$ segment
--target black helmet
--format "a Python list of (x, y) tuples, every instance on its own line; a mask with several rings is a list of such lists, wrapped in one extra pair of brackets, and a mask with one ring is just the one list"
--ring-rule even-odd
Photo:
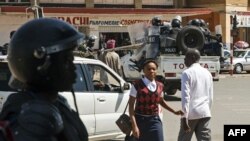
[(202, 27), (206, 27), (207, 26), (206, 22), (202, 19), (200, 19), (200, 26)]
[(91, 48), (92, 47), (94, 46), (95, 40), (98, 38), (94, 35), (90, 35), (87, 39), (87, 46)]
[(201, 22), (200, 19), (192, 19), (194, 20), (190, 20), (188, 24), (191, 25), (197, 26), (201, 26)]
[[(14, 78), (31, 87), (36, 89), (49, 90), (47, 89), (56, 90), (61, 90), (64, 88), (58, 88), (58, 85), (64, 85), (66, 79), (71, 75), (71, 77), (75, 77), (73, 59), (73, 55), (72, 50), (82, 42), (84, 35), (78, 32), (74, 27), (67, 23), (63, 21), (57, 19), (47, 18), (43, 18), (39, 19), (35, 19), (26, 23), (17, 30), (12, 38), (10, 42), (10, 46), (8, 51), (8, 55), (9, 67)], [(69, 84), (64, 89), (69, 89), (72, 85), (75, 80), (75, 78), (71, 80), (67, 80)], [(62, 74), (67, 72), (62, 69), (68, 69), (68, 74)], [(69, 68), (74, 70), (70, 72)]]
[(161, 21), (160, 17), (156, 16), (157, 17), (153, 17), (152, 21), (152, 25), (155, 26), (160, 26), (161, 25)]
[(172, 27), (176, 27), (180, 28), (181, 26), (181, 21), (178, 19), (174, 19), (171, 21), (171, 25)]

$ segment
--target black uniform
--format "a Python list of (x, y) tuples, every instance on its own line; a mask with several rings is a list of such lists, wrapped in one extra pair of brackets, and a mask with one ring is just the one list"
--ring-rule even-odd
[(8, 126), (13, 137), (13, 141), (84, 141), (88, 140), (88, 133), (78, 114), (70, 108), (66, 99), (58, 94), (58, 92), (71, 90), (76, 78), (76, 68), (73, 62), (74, 61), (73, 50), (81, 44), (85, 37), (82, 33), (78, 32), (74, 27), (67, 23), (57, 19), (45, 18), (40, 18), (29, 21), (21, 26), (15, 33), (10, 42), (7, 56), (9, 68), (12, 75), (8, 86), (20, 91), (10, 95), (4, 105), (0, 116), (0, 120), (9, 122)]
[(51, 103), (43, 99), (38, 95), (32, 92), (18, 92), (20, 93), (15, 93), (9, 96), (3, 108), (0, 116), (1, 120), (8, 120), (10, 123), (10, 127), (14, 140), (15, 141), (88, 141), (88, 135), (87, 131), (78, 115), (75, 111), (70, 108), (65, 98), (59, 95), (55, 102)]

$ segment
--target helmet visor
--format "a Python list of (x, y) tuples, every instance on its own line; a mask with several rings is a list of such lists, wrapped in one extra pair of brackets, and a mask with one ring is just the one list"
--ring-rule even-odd
[(73, 49), (77, 47), (83, 43), (84, 36), (82, 35), (84, 34), (80, 34), (80, 33), (74, 36), (59, 42), (59, 43), (54, 45), (45, 47), (46, 49), (46, 54), (51, 54), (59, 52), (70, 49)]

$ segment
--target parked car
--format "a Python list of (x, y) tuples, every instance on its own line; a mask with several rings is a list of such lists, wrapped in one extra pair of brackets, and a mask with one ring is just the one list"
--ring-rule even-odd
[[(232, 59), (233, 69), (234, 73), (239, 74), (243, 72), (241, 71), (247, 71), (245, 72), (250, 73), (250, 49), (237, 49), (233, 51), (233, 61)], [(221, 63), (221, 67), (220, 71), (229, 71), (231, 66), (230, 57), (230, 53), (229, 56), (225, 61)]]
[[(123, 112), (128, 101), (131, 84), (126, 82), (116, 73), (109, 67), (105, 64), (98, 60), (85, 58), (75, 57), (74, 63), (76, 67), (77, 77), (76, 82), (73, 87), (75, 92), (76, 102), (78, 109), (79, 115), (86, 127), (89, 135), (90, 140), (111, 139), (121, 135), (123, 135), (117, 126), (115, 122), (118, 118)], [(15, 91), (7, 85), (11, 75), (10, 71), (8, 67), (6, 56), (0, 55), (0, 111), (4, 103), (9, 95)], [(60, 94), (64, 96), (68, 101), (70, 105), (73, 109), (76, 109), (73, 96), (71, 92), (61, 92)], [(105, 73), (106, 82), (103, 82), (104, 78), (103, 77)]]

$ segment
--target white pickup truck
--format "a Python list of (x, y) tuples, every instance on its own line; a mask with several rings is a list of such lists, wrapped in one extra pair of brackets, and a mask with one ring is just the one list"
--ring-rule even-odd
[[(115, 122), (118, 118), (123, 112), (128, 101), (131, 84), (126, 82), (116, 73), (109, 67), (100, 61), (98, 60), (75, 57), (74, 63), (76, 67), (77, 77), (76, 83), (74, 84), (74, 88), (76, 97), (76, 101), (78, 108), (79, 115), (81, 119), (84, 123), (86, 127), (89, 134), (89, 140), (111, 139), (123, 135), (117, 126)], [(8, 82), (11, 75), (7, 63), (6, 56), (0, 56), (0, 111), (7, 97), (14, 91), (8, 86)], [(62, 92), (61, 95), (65, 96), (69, 103), (72, 108), (75, 109), (73, 96), (71, 92)], [(106, 74), (109, 83), (102, 83), (101, 80), (103, 74)]]
[[(153, 26), (146, 28), (142, 25), (129, 25), (129, 32), (131, 36), (133, 43), (142, 43), (142, 45), (137, 47), (133, 53), (121, 57), (122, 63), (122, 67), (124, 79), (128, 81), (132, 81), (141, 77), (140, 66), (143, 59), (147, 58), (151, 58), (155, 59), (159, 63), (157, 79), (164, 84), (164, 91), (166, 95), (174, 95), (176, 91), (181, 89), (181, 75), (184, 69), (186, 69), (184, 62), (185, 53), (191, 48), (199, 50), (201, 54), (200, 63), (204, 68), (207, 68), (212, 75), (214, 80), (219, 80), (220, 64), (220, 58), (222, 57), (223, 51), (221, 40), (221, 35), (219, 34), (215, 36), (211, 34), (207, 26), (195, 25), (189, 24), (185, 26), (180, 28), (172, 27), (167, 25), (157, 26)], [(194, 19), (194, 21), (199, 21), (199, 19)]]
[[(164, 86), (165, 94), (170, 95), (174, 95), (179, 88), (180, 91), (181, 83), (181, 75), (184, 69), (186, 69), (184, 62), (184, 55), (182, 55), (178, 56), (174, 54), (172, 55), (167, 54), (169, 55), (160, 55), (157, 59), (158, 65), (159, 65), (157, 73), (158, 74), (157, 76), (158, 80), (164, 83)], [(204, 68), (207, 68), (212, 75), (214, 80), (217, 81), (219, 80), (219, 76), (220, 66), (219, 56), (201, 56), (200, 63)], [(141, 77), (142, 74), (136, 70), (136, 67), (134, 63), (129, 60), (133, 56), (127, 55), (126, 55), (121, 58), (123, 66), (123, 75), (126, 81), (132, 81)]]

